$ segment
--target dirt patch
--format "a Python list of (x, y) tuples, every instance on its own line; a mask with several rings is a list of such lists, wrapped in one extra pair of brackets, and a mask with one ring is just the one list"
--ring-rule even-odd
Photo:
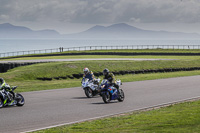
[(68, 64), (63, 67), (74, 68), (79, 68), (75, 65)]

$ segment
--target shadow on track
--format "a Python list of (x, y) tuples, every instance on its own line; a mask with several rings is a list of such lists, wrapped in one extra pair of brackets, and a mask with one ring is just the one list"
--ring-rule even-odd
[(99, 98), (101, 96), (95, 96), (91, 98), (87, 98), (86, 96), (84, 97), (74, 97), (70, 99), (88, 99)]
[(102, 100), (102, 102), (94, 103), (90, 103), (93, 104), (99, 105), (103, 104), (108, 105), (108, 104), (112, 104), (119, 103), (118, 101), (113, 101), (108, 103), (104, 103)]
[(9, 109), (20, 108), (22, 107), (18, 106), (12, 105), (14, 106), (5, 106), (1, 108), (0, 109), (0, 110), (7, 109)]
[(70, 98), (73, 99), (90, 99), (86, 97), (72, 97), (74, 98)]

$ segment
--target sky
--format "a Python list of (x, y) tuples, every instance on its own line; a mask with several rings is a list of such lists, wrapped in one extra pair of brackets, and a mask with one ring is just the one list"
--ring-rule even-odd
[(139, 28), (150, 30), (158, 30), (175, 31), (191, 33), (200, 33), (200, 0), (0, 0), (0, 23), (10, 23), (14, 25), (25, 26), (30, 28), (34, 30), (51, 29), (55, 29), (62, 34), (67, 34), (79, 32), (86, 30), (93, 26), (98, 25), (108, 26), (113, 24), (120, 23), (126, 23)]

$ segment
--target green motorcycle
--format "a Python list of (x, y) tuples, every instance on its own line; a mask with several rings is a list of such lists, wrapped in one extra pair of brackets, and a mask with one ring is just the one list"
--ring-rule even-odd
[(19, 106), (23, 106), (25, 103), (25, 101), (24, 97), (20, 94), (19, 93), (15, 93), (14, 90), (18, 87), (16, 86), (14, 87), (12, 87), (10, 91), (5, 91), (5, 89), (1, 90), (0, 91), (0, 108), (7, 106), (12, 106), (16, 105)]

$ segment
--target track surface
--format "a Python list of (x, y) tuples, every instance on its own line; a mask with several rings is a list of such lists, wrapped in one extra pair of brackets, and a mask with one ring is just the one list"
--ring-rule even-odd
[(174, 60), (172, 59), (150, 59), (134, 58), (90, 58), (86, 59), (45, 59), (29, 60), (14, 60), (4, 61), (0, 61), (0, 63), (18, 63), (33, 62), (54, 62), (69, 61), (83, 61), (88, 60), (86, 61), (95, 60), (105, 60), (103, 61), (108, 60), (125, 60), (140, 61), (148, 61), (163, 60)]
[(155, 106), (161, 104), (174, 102), (200, 96), (200, 82), (200, 76), (189, 76), (191, 77), (186, 77), (165, 79), (123, 83), (122, 87), (125, 93), (125, 101), (121, 103), (115, 101), (109, 104), (104, 104), (101, 97), (98, 96), (94, 98), (88, 99), (84, 94), (84, 93), (81, 87), (52, 90), (32, 92), (28, 92), (22, 93), (25, 97), (26, 103), (23, 107), (9, 107), (0, 109), (0, 132), (5, 133), (12, 133), (28, 131), (60, 124), (73, 122), (92, 118), (97, 117), (105, 116), (119, 113), (131, 111), (148, 107)]

